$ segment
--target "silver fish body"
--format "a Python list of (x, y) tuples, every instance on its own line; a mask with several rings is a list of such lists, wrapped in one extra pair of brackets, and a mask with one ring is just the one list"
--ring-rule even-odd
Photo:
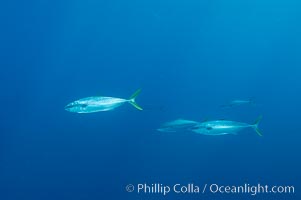
[(198, 125), (192, 128), (193, 132), (205, 135), (210, 135), (214, 136), (221, 135), (233, 134), (235, 135), (242, 130), (248, 128), (253, 128), (259, 136), (262, 136), (258, 128), (258, 125), (262, 117), (259, 117), (255, 122), (254, 124), (249, 124), (240, 122), (225, 120), (220, 120), (208, 121), (201, 123)]
[(252, 127), (253, 126), (245, 123), (236, 122), (232, 121), (221, 120), (217, 120), (215, 121), (210, 121), (201, 123), (192, 130), (193, 132), (206, 135), (221, 135), (232, 134), (236, 134), (243, 129), (250, 127)]
[(112, 110), (120, 106), (129, 101), (129, 100), (119, 98), (109, 97), (89, 97), (81, 99), (80, 99), (69, 104), (65, 107), (66, 110), (70, 112), (83, 113), (91, 113), (96, 112), (107, 111)]

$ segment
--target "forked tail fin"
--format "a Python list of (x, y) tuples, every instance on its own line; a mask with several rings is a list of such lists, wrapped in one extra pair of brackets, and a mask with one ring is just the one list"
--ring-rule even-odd
[(259, 136), (262, 136), (262, 134), (258, 127), (259, 124), (262, 118), (262, 116), (259, 116), (256, 120), (252, 126), (256, 132)]
[(142, 89), (138, 89), (130, 98), (128, 102), (132, 105), (137, 109), (140, 110), (144, 110), (135, 102), (137, 101), (135, 101), (137, 96), (140, 94), (141, 90)]

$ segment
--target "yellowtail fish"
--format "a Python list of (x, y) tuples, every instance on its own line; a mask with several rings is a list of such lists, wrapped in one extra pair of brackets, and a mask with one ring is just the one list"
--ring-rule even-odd
[(157, 129), (158, 131), (163, 132), (172, 132), (185, 131), (189, 131), (194, 127), (198, 125), (199, 123), (195, 121), (182, 119), (178, 119), (176, 120), (164, 123), (159, 129)]
[(68, 112), (83, 113), (91, 113), (105, 111), (109, 111), (114, 109), (126, 103), (129, 103), (139, 110), (143, 110), (135, 101), (136, 97), (140, 94), (141, 90), (142, 89), (139, 89), (128, 99), (117, 98), (113, 97), (105, 97), (101, 96), (89, 97), (77, 100), (65, 106), (65, 110), (70, 111)]
[(251, 105), (255, 106), (256, 105), (254, 101), (255, 100), (249, 99), (245, 99), (247, 100), (241, 99), (235, 99), (237, 100), (233, 100), (228, 103), (228, 104), (220, 106), (222, 108), (231, 108), (244, 105)]
[(247, 128), (253, 128), (259, 136), (262, 136), (262, 134), (258, 128), (259, 123), (262, 118), (262, 116), (260, 116), (255, 122), (254, 124), (250, 124), (232, 121), (224, 120), (206, 121), (201, 123), (196, 126), (192, 127), (191, 129), (193, 132), (205, 135), (222, 135), (233, 134), (235, 135), (240, 131)]

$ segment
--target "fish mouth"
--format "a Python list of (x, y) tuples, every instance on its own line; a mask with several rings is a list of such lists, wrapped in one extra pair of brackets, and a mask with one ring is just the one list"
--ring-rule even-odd
[(70, 104), (67, 105), (63, 108), (68, 111), (71, 111), (69, 110), (75, 106), (71, 104)]

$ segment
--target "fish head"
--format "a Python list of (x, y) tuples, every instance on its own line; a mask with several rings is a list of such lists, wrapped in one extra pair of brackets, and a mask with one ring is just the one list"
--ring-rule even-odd
[(65, 106), (65, 110), (66, 110), (70, 112), (82, 113), (86, 111), (87, 105), (87, 104), (80, 103), (76, 101), (75, 102), (69, 103), (69, 104)]

